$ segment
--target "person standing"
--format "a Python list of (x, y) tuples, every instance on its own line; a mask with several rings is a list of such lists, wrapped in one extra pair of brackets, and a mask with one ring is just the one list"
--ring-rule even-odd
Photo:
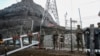
[(44, 48), (44, 42), (43, 44), (44, 40), (45, 33), (44, 29), (41, 29), (40, 38), (40, 48)]
[(63, 44), (61, 44), (61, 48), (64, 48), (65, 44), (64, 45), (65, 39), (65, 37), (63, 31), (61, 35), (61, 40), (59, 41)]
[(83, 51), (83, 43), (82, 39), (83, 31), (80, 27), (80, 25), (77, 25), (76, 35), (77, 47), (78, 52), (79, 50), (80, 45), (82, 49)]
[(32, 38), (33, 36), (31, 31), (29, 31), (28, 34), (28, 38), (29, 44), (32, 44)]
[(53, 32), (53, 37), (52, 35), (53, 43), (53, 49), (55, 49), (57, 47), (58, 43), (57, 42), (58, 38), (58, 34), (57, 30)]
[(59, 50), (63, 48), (64, 48), (64, 43), (65, 37), (63, 33), (61, 33), (58, 37), (58, 44)]
[(21, 40), (20, 39), (20, 37), (19, 33), (15, 33), (17, 34), (13, 35), (13, 43), (15, 48), (16, 46), (17, 41)]
[[(94, 48), (98, 50), (100, 50), (100, 23), (99, 21), (98, 26), (95, 30), (95, 34), (94, 37), (95, 35), (94, 40), (94, 46), (95, 44)], [(100, 56), (100, 52), (98, 52), (97, 51), (96, 56)]]

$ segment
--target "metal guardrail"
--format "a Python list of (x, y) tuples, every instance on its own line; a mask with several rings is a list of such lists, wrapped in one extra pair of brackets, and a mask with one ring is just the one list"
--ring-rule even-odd
[[(3, 41), (12, 40), (12, 37), (8, 38), (3, 39)], [(22, 38), (27, 36), (27, 34), (25, 34), (23, 35), (19, 36)], [(38, 32), (34, 33), (31, 34), (35, 35), (33, 34), (38, 34)]]
[[(39, 41), (33, 41), (32, 44), (26, 45), (28, 46), (23, 46), (22, 38), (26, 37), (28, 35), (26, 34), (20, 36), (20, 41), (21, 47), (17, 49), (7, 52), (7, 55), (11, 54), (24, 49), (30, 47), (34, 45), (39, 44)], [(12, 40), (14, 38), (11, 37), (9, 38), (3, 39), (3, 41)], [(38, 34), (38, 32), (34, 33), (32, 33), (33, 35)], [(0, 56), (4, 56), (5, 55), (0, 55)]]

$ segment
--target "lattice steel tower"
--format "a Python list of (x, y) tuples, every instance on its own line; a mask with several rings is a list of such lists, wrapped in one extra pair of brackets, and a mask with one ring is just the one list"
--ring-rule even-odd
[(47, 0), (46, 5), (46, 9), (47, 11), (52, 13), (55, 19), (57, 24), (59, 25), (60, 23), (59, 22), (59, 18), (57, 9), (56, 0)]

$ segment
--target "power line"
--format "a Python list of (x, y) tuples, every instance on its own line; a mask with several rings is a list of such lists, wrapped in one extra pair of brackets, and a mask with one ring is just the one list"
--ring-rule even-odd
[[(84, 19), (89, 18), (87, 19), (91, 18), (89, 19), (94, 18), (99, 17), (96, 15), (92, 15), (90, 16), (80, 17)], [(78, 19), (80, 18), (76, 18), (74, 19)]]
[(99, 2), (99, 0), (97, 1), (92, 1), (87, 3), (79, 4), (83, 6), (84, 6), (95, 3)]

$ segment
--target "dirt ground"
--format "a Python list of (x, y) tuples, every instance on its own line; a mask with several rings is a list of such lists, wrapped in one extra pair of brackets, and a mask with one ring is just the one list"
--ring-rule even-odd
[(12, 54), (8, 56), (86, 56), (85, 53), (81, 52), (74, 51), (74, 52), (63, 51), (57, 50), (59, 51), (53, 50), (49, 50), (41, 49), (37, 49), (29, 48), (31, 49), (26, 49)]

